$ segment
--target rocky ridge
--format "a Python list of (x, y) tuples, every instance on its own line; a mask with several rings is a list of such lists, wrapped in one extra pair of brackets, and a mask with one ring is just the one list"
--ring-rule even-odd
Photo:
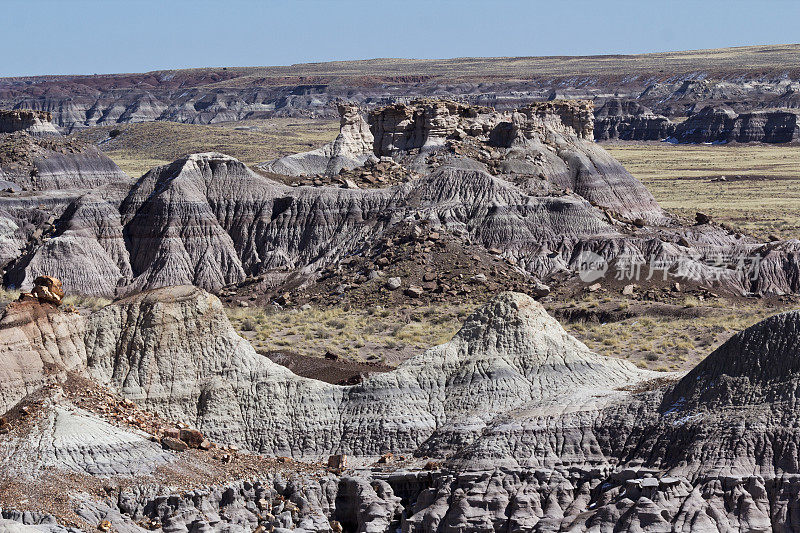
[(740, 142), (788, 143), (800, 141), (800, 111), (793, 109), (772, 109), (738, 113), (728, 106), (707, 106), (676, 127), (672, 138), (678, 142), (689, 143), (719, 143)]
[(599, 141), (616, 139), (625, 140), (661, 140), (673, 136), (676, 126), (667, 117), (653, 113), (650, 109), (632, 100), (609, 99), (594, 114), (594, 138)]

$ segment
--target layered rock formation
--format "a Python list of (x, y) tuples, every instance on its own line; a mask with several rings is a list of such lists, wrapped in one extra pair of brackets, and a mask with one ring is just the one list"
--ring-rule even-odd
[(53, 189), (85, 189), (97, 187), (116, 182), (127, 182), (131, 179), (109, 158), (95, 146), (59, 137), (34, 137), (23, 131), (8, 134), (0, 134), (0, 187), (9, 188), (14, 191), (25, 190), (39, 191)]
[[(623, 361), (598, 357), (569, 335), (531, 298), (517, 294), (502, 295), (470, 318), (453, 340), (405, 362), (396, 370), (373, 377), (358, 385), (343, 388), (297, 376), (258, 354), (230, 328), (218, 299), (194, 288), (162, 289), (127, 299), (94, 315), (87, 331), (88, 369), (96, 381), (121, 391), (128, 397), (169, 419), (190, 420), (207, 435), (272, 455), (315, 456), (338, 453), (378, 456), (386, 452), (412, 453), (421, 449), (438, 456), (474, 440), (498, 414), (530, 404), (561, 405), (612, 395), (614, 388), (650, 376)], [(177, 315), (186, 317), (165, 331), (166, 317)], [(152, 350), (140, 353), (132, 347), (147, 344)], [(170, 385), (162, 389), (163, 376), (172, 376)], [(197, 344), (198, 336), (211, 342)], [(220, 374), (208, 373), (212, 368), (220, 369)]]
[(738, 114), (728, 106), (707, 106), (676, 127), (674, 137), (678, 142), (701, 143), (754, 142), (777, 143), (786, 143), (800, 140), (800, 111), (787, 109), (779, 110), (762, 110)]
[[(470, 317), (453, 340), (411, 359), (393, 371), (368, 379), (358, 386), (339, 387), (299, 377), (259, 355), (232, 331), (217, 299), (190, 286), (159, 290), (122, 300), (92, 315), (84, 325), (41, 339), (43, 353), (64, 350), (54, 345), (68, 336), (81, 349), (69, 349), (78, 362), (70, 367), (168, 418), (188, 420), (223, 443), (235, 443), (272, 454), (312, 457), (344, 452), (353, 455), (352, 464), (368, 463), (386, 451), (439, 458), (445, 464), (422, 470), (424, 457), (401, 468), (355, 469), (344, 475), (264, 474), (259, 481), (236, 481), (177, 496), (148, 482), (147, 472), (191, 469), (178, 453), (163, 451), (135, 431), (108, 422), (52, 393), (12, 422), (19, 425), (0, 444), (0, 463), (13, 469), (16, 491), (36, 475), (39, 483), (55, 483), (58, 471), (97, 477), (112, 472), (132, 476), (112, 499), (65, 492), (88, 523), (110, 520), (118, 531), (136, 531), (144, 519), (150, 529), (209, 528), (299, 527), (311, 531), (432, 531), (584, 530), (645, 529), (706, 531), (791, 529), (796, 526), (799, 433), (794, 429), (800, 313), (775, 316), (733, 337), (681, 380), (645, 381), (653, 375), (621, 361), (601, 358), (564, 332), (533, 299), (517, 294), (502, 294)], [(62, 532), (47, 514), (21, 513), (26, 509), (49, 512), (56, 508), (28, 501), (29, 508), (4, 508), (2, 517)], [(0, 342), (20, 359), (39, 361), (42, 355), (14, 351), (14, 335), (0, 329)], [(27, 388), (28, 398), (55, 387), (43, 383)], [(203, 454), (190, 456), (212, 471), (219, 468)], [(19, 390), (15, 380), (3, 377), (0, 390)], [(67, 367), (56, 361), (52, 375), (57, 384)]]
[(21, 109), (9, 110), (4, 110), (0, 109), (0, 133), (13, 133), (19, 131), (23, 131), (34, 137), (54, 135), (59, 136), (60, 134), (56, 128), (52, 123), (52, 115), (48, 112)]
[[(453, 231), (464, 229), (487, 247), (502, 246), (538, 277), (563, 264), (564, 257), (530, 261), (522, 256), (545, 247), (555, 249), (567, 234), (584, 239), (615, 232), (602, 212), (591, 207), (585, 199), (632, 219), (662, 220), (665, 216), (646, 189), (607, 154), (552, 117), (541, 121), (532, 114), (521, 134), (522, 144), (503, 149), (521, 170), (499, 169), (507, 176), (496, 177), (464, 158), (452, 160), (447, 129), (421, 129), (418, 141), (425, 145), (424, 137), (450, 160), (446, 165), (425, 162), (424, 156), (405, 151), (398, 157), (423, 174), (422, 178), (390, 188), (364, 191), (329, 188), (288, 187), (255, 174), (236, 160), (219, 154), (195, 154), (149, 172), (128, 191), (116, 184), (81, 196), (55, 214), (60, 219), (45, 242), (25, 246), (23, 227), (33, 226), (9, 201), (2, 210), (18, 229), (9, 233), (24, 240), (7, 251), (22, 250), (8, 268), (7, 282), (25, 287), (41, 274), (53, 274), (62, 279), (68, 291), (110, 295), (166, 285), (191, 283), (211, 290), (277, 269), (305, 269), (310, 274), (371, 242), (377, 242), (385, 229), (421, 210)], [(460, 109), (462, 131), (467, 141), (479, 143), (496, 152), (490, 141), (492, 129), (503, 128), (498, 114), (478, 113), (448, 102), (435, 109)], [(334, 145), (340, 156), (365, 159), (376, 154), (354, 154), (369, 147), (369, 135), (352, 107), (343, 106), (342, 132)], [(526, 179), (518, 187), (507, 180), (516, 171), (549, 178), (551, 194), (529, 192)], [(521, 236), (519, 243), (511, 243), (501, 236), (510, 231)], [(431, 103), (424, 103), (421, 108), (410, 108), (409, 114), (422, 116)], [(310, 161), (309, 154), (304, 154), (293, 161)], [(565, 194), (561, 188), (573, 188), (578, 194)], [(500, 206), (509, 214), (499, 217)], [(275, 164), (288, 165), (286, 157)]]
[(650, 109), (632, 100), (609, 99), (594, 114), (594, 138), (599, 141), (616, 139), (625, 140), (660, 140), (668, 138), (674, 134), (676, 126), (667, 117), (653, 113)]
[[(698, 283), (713, 284), (738, 294), (797, 292), (796, 242), (763, 244), (710, 224), (683, 228), (659, 207), (650, 193), (601, 147), (582, 137), (554, 109), (562, 109), (574, 124), (589, 105), (563, 103), (531, 106), (509, 115), (465, 108), (460, 104), (423, 102), (386, 109), (385, 113), (413, 117), (409, 124), (381, 122), (373, 146), (395, 152), (392, 165), (403, 169), (407, 181), (387, 188), (291, 187), (256, 174), (235, 159), (216, 153), (191, 155), (149, 172), (132, 186), (122, 182), (70, 195), (47, 192), (23, 198), (0, 198), (0, 213), (5, 219), (3, 248), (7, 283), (27, 290), (37, 276), (51, 274), (63, 280), (66, 291), (113, 296), (167, 285), (190, 284), (213, 290), (254, 277), (269, 276), (275, 287), (294, 272), (309, 284), (324, 269), (344, 257), (377, 247), (386, 231), (405, 221), (422, 218), (438, 230), (500, 252), (537, 281), (577, 267), (581, 252), (595, 252), (611, 264), (619, 260), (656, 261), (671, 272), (691, 272)], [(342, 154), (367, 149), (369, 138), (352, 109), (345, 106), (342, 132), (335, 144)], [(738, 256), (760, 256), (760, 276), (734, 267)], [(733, 257), (731, 265), (716, 265), (710, 257)], [(587, 136), (589, 123), (578, 121), (577, 126)], [(386, 148), (398, 142), (404, 149)], [(295, 161), (309, 161), (307, 153)], [(356, 157), (378, 157), (375, 152)]]
[(55, 306), (46, 303), (42, 304), (32, 298), (24, 301), (8, 304), (0, 321), (0, 364), (0, 412), (5, 412), (26, 396), (41, 388), (55, 372), (76, 370), (85, 366), (86, 354), (83, 340), (85, 321), (80, 315), (73, 313), (60, 313)]

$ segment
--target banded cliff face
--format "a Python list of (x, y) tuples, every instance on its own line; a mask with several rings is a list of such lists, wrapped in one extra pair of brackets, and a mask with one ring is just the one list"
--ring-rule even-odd
[(10, 134), (0, 134), (0, 185), (16, 191), (37, 191), (93, 188), (119, 182), (129, 182), (130, 178), (109, 158), (95, 146), (86, 144), (59, 136), (33, 136), (27, 131), (18, 131)]
[(599, 141), (612, 139), (629, 140), (661, 140), (670, 137), (674, 134), (676, 127), (667, 117), (655, 114), (648, 108), (632, 100), (610, 99), (594, 113), (594, 138)]
[(85, 319), (77, 313), (61, 313), (55, 305), (28, 300), (9, 304), (4, 311), (0, 324), (0, 399), (0, 413), (4, 413), (26, 396), (40, 389), (59, 372), (85, 368), (86, 355), (84, 341)]
[(746, 143), (751, 142), (786, 143), (800, 140), (800, 112), (792, 109), (762, 110), (738, 114), (728, 106), (707, 106), (676, 127), (675, 138), (680, 142), (700, 143), (705, 142), (715, 142), (719, 143), (736, 142)]

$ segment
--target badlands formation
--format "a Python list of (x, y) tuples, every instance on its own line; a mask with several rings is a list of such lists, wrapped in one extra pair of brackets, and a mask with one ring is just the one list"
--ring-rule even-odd
[[(443, 239), (502, 259), (535, 297), (547, 294), (547, 285), (576, 282), (581, 252), (593, 251), (611, 264), (654, 256), (672, 271), (692, 269), (700, 283), (739, 295), (778, 295), (798, 292), (798, 241), (761, 243), (699, 215), (691, 224), (665, 213), (646, 189), (593, 140), (595, 123), (590, 101), (541, 102), (506, 111), (445, 100), (421, 99), (374, 109), (365, 117), (355, 105), (340, 103), (341, 132), (330, 145), (251, 168), (219, 153), (191, 154), (133, 180), (111, 168), (95, 183), (74, 171), (72, 182), (20, 181), (0, 198), (4, 282), (29, 292), (3, 310), (0, 327), (0, 528), (10, 531), (194, 532), (225, 531), (423, 532), (460, 531), (790, 531), (800, 527), (797, 397), (800, 313), (776, 315), (734, 336), (686, 375), (651, 372), (595, 353), (569, 334), (533, 297), (517, 292), (498, 293), (467, 318), (454, 338), (356, 384), (336, 385), (300, 376), (255, 351), (233, 328), (217, 295), (244, 284), (293, 296), (339, 275), (341, 265), (364, 264), (363, 283), (394, 284), (386, 274), (398, 252), (387, 248), (400, 228), (411, 228), (410, 248), (434, 249)], [(87, 315), (61, 303), (64, 292), (116, 297), (114, 302)], [(758, 255), (763, 273), (755, 280), (728, 264), (710, 264), (709, 256)], [(3, 137), (12, 147), (37, 145), (39, 137), (21, 130)], [(85, 151), (63, 147), (63, 159), (83, 166)], [(439, 289), (434, 285), (402, 288), (420, 298)], [(283, 178), (311, 179), (314, 185), (289, 185)]]
[[(510, 114), (448, 101), (422, 100), (373, 110), (365, 121), (351, 105), (340, 105), (342, 131), (331, 145), (263, 164), (258, 174), (233, 158), (217, 153), (192, 154), (148, 172), (134, 183), (111, 169), (102, 175), (108, 184), (86, 189), (87, 183), (79, 177), (67, 193), (46, 187), (34, 193), (0, 196), (4, 283), (28, 290), (36, 277), (47, 274), (61, 279), (67, 292), (114, 297), (165, 286), (191, 284), (214, 292), (257, 280), (264, 291), (302, 290), (346, 258), (362, 258), (377, 273), (388, 234), (402, 224), (424, 225), (428, 230), (500, 255), (534, 284), (575, 275), (582, 252), (594, 252), (611, 264), (654, 257), (670, 271), (693, 271), (699, 283), (735, 294), (786, 294), (798, 291), (797, 241), (763, 243), (702, 218), (694, 225), (674, 219), (661, 209), (648, 190), (594, 141), (590, 102), (549, 102), (532, 104)], [(736, 262), (739, 256), (759, 256), (762, 275), (755, 278), (733, 264), (712, 262), (715, 256)], [(321, 186), (290, 186), (269, 177), (279, 173), (313, 177)], [(378, 187), (360, 188), (346, 173), (377, 180)], [(390, 168), (395, 185), (379, 186)], [(76, 165), (85, 160), (81, 151), (66, 158)]]
[(0, 480), (4, 488), (3, 526), (9, 531), (267, 531), (613, 531), (744, 531), (793, 530), (796, 526), (799, 433), (794, 428), (800, 315), (794, 312), (775, 316), (733, 337), (684, 378), (641, 370), (626, 362), (596, 355), (567, 333), (533, 298), (517, 293), (502, 293), (470, 316), (452, 340), (406, 361), (396, 369), (351, 386), (331, 385), (295, 375), (259, 354), (232, 329), (217, 298), (195, 287), (161, 288), (123, 299), (87, 317), (32, 297), (9, 305), (0, 324), (2, 410), (10, 409), (0, 424)]

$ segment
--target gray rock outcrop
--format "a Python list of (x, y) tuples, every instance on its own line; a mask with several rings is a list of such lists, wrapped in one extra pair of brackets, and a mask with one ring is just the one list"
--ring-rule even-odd
[[(86, 334), (88, 370), (97, 382), (123, 392), (126, 396), (170, 419), (191, 420), (205, 433), (218, 440), (234, 443), (271, 455), (324, 456), (335, 454), (378, 456), (386, 452), (411, 453), (425, 448), (438, 455), (469, 443), (504, 413), (527, 405), (548, 406), (578, 404), (591, 397), (596, 403), (613, 394), (616, 387), (645, 379), (651, 375), (621, 360), (601, 358), (563, 331), (535, 300), (513, 292), (500, 296), (469, 318), (453, 340), (404, 362), (397, 370), (372, 377), (358, 385), (341, 387), (297, 376), (257, 353), (230, 327), (218, 299), (197, 289), (184, 287), (160, 290), (123, 300), (93, 316)], [(166, 318), (177, 314), (185, 319), (174, 323)], [(152, 348), (142, 353), (132, 347), (144, 345)], [(195, 343), (196, 338), (209, 339), (204, 343)]]
[(35, 137), (24, 131), (0, 135), (0, 187), (10, 188), (15, 191), (24, 190), (41, 191), (45, 190), (88, 189), (119, 182), (129, 182), (130, 178), (109, 158), (95, 146), (60, 137)]
[(363, 165), (367, 160), (376, 158), (372, 154), (373, 137), (367, 124), (357, 106), (339, 103), (337, 107), (340, 115), (340, 133), (333, 142), (312, 151), (291, 155), (259, 165), (261, 169), (270, 172), (291, 176), (300, 176), (321, 174), (336, 175), (342, 170), (349, 170)]
[[(115, 296), (168, 285), (192, 284), (212, 291), (254, 277), (270, 275), (276, 285), (294, 270), (311, 283), (322, 270), (346, 256), (368, 249), (399, 223), (417, 216), (489, 249), (495, 248), (533, 277), (543, 280), (561, 271), (575, 269), (581, 252), (594, 252), (611, 264), (621, 256), (662, 264), (672, 272), (691, 272), (698, 283), (713, 284), (737, 294), (786, 294), (798, 291), (797, 241), (764, 244), (711, 224), (683, 227), (660, 208), (650, 193), (600, 146), (582, 137), (553, 109), (564, 109), (585, 135), (590, 135), (585, 118), (588, 106), (559, 102), (533, 106), (509, 115), (470, 110), (454, 103), (433, 104), (427, 101), (402, 107), (416, 126), (388, 131), (385, 123), (375, 141), (391, 137), (407, 149), (398, 150), (393, 160), (415, 176), (388, 188), (291, 187), (252, 172), (236, 159), (216, 153), (194, 154), (150, 171), (134, 184), (115, 182), (91, 191), (45, 192), (25, 197), (0, 197), (0, 217), (5, 218), (0, 253), (5, 260), (5, 282), (27, 290), (39, 275), (53, 275), (62, 280), (68, 292)], [(352, 153), (369, 145), (362, 123), (352, 117), (345, 119), (337, 149)], [(760, 273), (710, 264), (713, 256), (760, 258)], [(429, 108), (437, 111), (427, 119)]]
[[(546, 247), (556, 249), (568, 234), (580, 239), (617, 233), (601, 210), (593, 208), (587, 199), (632, 219), (665, 220), (665, 215), (645, 188), (601, 148), (578, 137), (571, 128), (561, 125), (558, 130), (537, 121), (529, 128), (525, 146), (508, 149), (509, 157), (540, 159), (535, 173), (552, 178), (552, 188), (571, 187), (579, 194), (541, 195), (481, 170), (481, 165), (464, 165), (465, 158), (437, 168), (421, 167), (422, 178), (386, 189), (350, 190), (335, 188), (289, 187), (255, 174), (235, 159), (219, 154), (195, 154), (149, 172), (127, 191), (116, 184), (84, 194), (61, 211), (59, 223), (48, 240), (29, 247), (7, 269), (6, 282), (25, 288), (39, 275), (51, 274), (62, 280), (67, 291), (111, 295), (162, 286), (189, 283), (212, 290), (275, 269), (303, 269), (311, 274), (369, 242), (378, 240), (386, 229), (420, 210), (454, 230), (466, 230), (487, 247), (501, 246), (539, 277), (563, 265), (564, 258), (545, 258), (532, 262), (524, 256)], [(31, 223), (22, 214), (0, 198), (0, 209), (19, 229)], [(516, 245), (502, 236), (512, 233), (522, 236)]]
[(5, 412), (26, 396), (41, 388), (48, 381), (53, 370), (70, 371), (85, 367), (86, 356), (84, 339), (85, 319), (76, 313), (60, 313), (55, 306), (30, 300), (8, 304), (0, 321), (0, 384), (0, 412)]
[(676, 126), (667, 117), (653, 113), (650, 109), (632, 100), (609, 99), (598, 109), (594, 113), (594, 138), (599, 141), (616, 139), (625, 140), (662, 140), (674, 135)]
[(791, 109), (761, 110), (738, 114), (728, 106), (707, 106), (676, 127), (674, 137), (678, 142), (697, 143), (759, 142), (770, 143), (786, 143), (800, 140), (800, 111)]

